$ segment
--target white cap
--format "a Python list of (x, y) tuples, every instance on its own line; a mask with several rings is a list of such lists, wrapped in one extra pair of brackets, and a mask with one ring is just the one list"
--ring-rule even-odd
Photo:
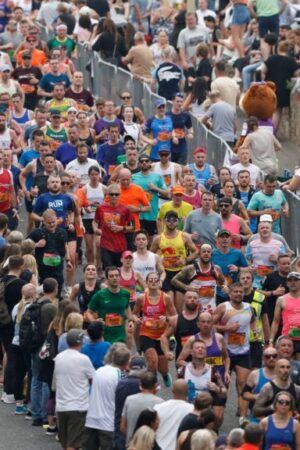
[(259, 222), (268, 222), (272, 223), (273, 221), (272, 216), (268, 214), (264, 214), (260, 216), (260, 218)]
[(80, 8), (79, 13), (81, 15), (92, 15), (93, 11), (89, 6), (84, 6)]

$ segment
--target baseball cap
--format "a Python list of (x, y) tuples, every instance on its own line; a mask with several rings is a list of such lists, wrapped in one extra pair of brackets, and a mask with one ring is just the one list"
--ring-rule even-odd
[(293, 271), (289, 273), (287, 277), (287, 281), (288, 280), (292, 278), (295, 278), (300, 280), (300, 273)]
[(232, 199), (228, 197), (223, 197), (218, 200), (218, 205), (223, 204), (227, 204), (232, 205)]
[(30, 35), (30, 34), (26, 36), (26, 41), (37, 41), (37, 39), (35, 35)]
[(58, 110), (51, 110), (50, 113), (51, 116), (54, 117), (61, 117), (61, 112)]
[(205, 148), (203, 147), (196, 147), (193, 152), (193, 155), (196, 155), (198, 153), (202, 153), (207, 154), (207, 152)]
[(77, 109), (73, 106), (68, 109), (67, 113), (72, 112), (77, 112)]
[(122, 258), (126, 258), (130, 256), (131, 257), (133, 258), (133, 253), (131, 251), (127, 250), (123, 252), (121, 256)]
[(165, 216), (165, 219), (174, 218), (178, 219), (178, 213), (176, 211), (170, 210), (172, 211), (168, 211)]
[(166, 103), (164, 99), (158, 99), (155, 101), (155, 105), (157, 109), (158, 108), (162, 106), (166, 106)]
[(173, 185), (172, 192), (174, 194), (184, 194), (184, 188), (180, 185), (175, 185), (174, 187)]
[(101, 338), (103, 334), (103, 326), (101, 322), (99, 321), (93, 321), (91, 322), (90, 322), (87, 328), (87, 332), (91, 340), (95, 341)]
[(11, 67), (7, 64), (3, 64), (1, 68), (1, 72), (10, 71), (11, 71)]
[(127, 141), (131, 141), (135, 143), (136, 145), (136, 142), (134, 138), (130, 135), (126, 135), (124, 138), (124, 143), (129, 142)]
[(272, 223), (273, 221), (272, 216), (268, 214), (264, 214), (260, 216), (260, 218), (259, 222), (268, 222)]
[[(91, 15), (93, 11), (89, 6), (84, 6), (79, 9), (79, 14), (82, 15)], [(82, 3), (82, 0), (81, 1)]]
[(22, 52), (22, 57), (23, 59), (27, 57), (27, 58), (31, 58), (32, 56), (31, 52), (26, 50)]
[(133, 356), (131, 359), (130, 363), (130, 367), (132, 370), (145, 369), (146, 369), (146, 362), (144, 358), (139, 356)]
[(148, 160), (150, 161), (150, 157), (148, 155), (144, 154), (139, 157), (139, 162), (142, 162)]
[(82, 343), (84, 338), (84, 333), (82, 329), (78, 329), (74, 328), (70, 330), (69, 330), (66, 337), (67, 343), (70, 346), (74, 346), (78, 345)]
[(158, 153), (170, 153), (171, 151), (169, 147), (161, 147), (160, 149), (159, 147)]
[(61, 29), (65, 28), (63, 29), (67, 29), (67, 25), (63, 23), (62, 23), (56, 26), (56, 28), (57, 30)]
[(217, 237), (220, 237), (225, 235), (230, 236), (231, 236), (231, 232), (229, 230), (223, 229), (219, 231), (217, 235)]

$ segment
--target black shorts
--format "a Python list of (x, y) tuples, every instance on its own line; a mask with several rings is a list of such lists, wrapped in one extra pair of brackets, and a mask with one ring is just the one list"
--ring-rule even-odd
[(63, 448), (72, 447), (77, 448), (81, 448), (84, 442), (85, 428), (86, 412), (74, 411), (69, 411), (67, 412), (58, 412), (59, 430), (58, 434), (60, 442)]
[(248, 352), (247, 354), (237, 355), (233, 355), (235, 356), (230, 355), (230, 369), (231, 371), (235, 369), (236, 365), (237, 366), (247, 369), (251, 370), (251, 362), (250, 355)]
[(152, 348), (152, 349), (156, 350), (157, 354), (160, 356), (164, 355), (164, 354), (161, 348), (160, 341), (161, 340), (152, 339), (146, 336), (140, 336), (140, 345), (141, 351), (145, 353), (148, 349)]
[(25, 208), (28, 213), (34, 212), (33, 211), (33, 202), (28, 200), (25, 196), (24, 202), (25, 204)]
[(157, 226), (156, 221), (141, 220), (140, 222), (141, 228), (142, 229), (146, 230), (150, 236), (155, 236), (153, 235), (157, 234)]
[(173, 278), (178, 272), (179, 271), (167, 271), (166, 269), (166, 277), (164, 281), (163, 280), (162, 290), (163, 292), (167, 292), (171, 291), (174, 292), (180, 289), (178, 289), (170, 283)]
[(270, 16), (264, 16), (258, 17), (259, 36), (260, 38), (264, 38), (268, 33), (275, 33), (277, 36), (279, 33), (279, 16), (277, 13), (276, 15)]
[(121, 258), (122, 252), (118, 252), (116, 253), (106, 249), (105, 248), (101, 248), (101, 255), (103, 267), (104, 269), (109, 266), (112, 266), (121, 267), (122, 264), (120, 260)]
[(93, 219), (83, 219), (83, 223), (85, 230), (85, 234), (93, 235), (94, 234), (92, 226)]
[(213, 399), (212, 406), (221, 406), (225, 407), (227, 400), (227, 396), (225, 397), (221, 397), (215, 392), (210, 392), (212, 396)]
[(75, 231), (69, 231), (67, 228), (66, 232), (67, 231), (68, 240), (66, 241), (69, 242), (76, 241), (77, 240), (76, 233)]
[(251, 366), (252, 370), (254, 368), (259, 368), (262, 366), (262, 362), (263, 346), (261, 342), (257, 341), (253, 342), (250, 342), (250, 352)]

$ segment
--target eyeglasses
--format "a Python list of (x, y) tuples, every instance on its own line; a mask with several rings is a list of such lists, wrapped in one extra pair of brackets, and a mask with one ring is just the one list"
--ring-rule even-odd
[(121, 97), (123, 100), (127, 99), (131, 99), (131, 96), (123, 96)]
[(70, 182), (64, 181), (63, 182), (62, 180), (61, 185), (70, 185)]
[(121, 194), (119, 193), (109, 193), (109, 196), (118, 196)]
[(278, 400), (278, 401), (277, 403), (281, 405), (288, 406), (292, 403), (288, 400)]
[(276, 359), (278, 355), (277, 353), (275, 354), (268, 354), (262, 355), (267, 359), (272, 359), (270, 358)]

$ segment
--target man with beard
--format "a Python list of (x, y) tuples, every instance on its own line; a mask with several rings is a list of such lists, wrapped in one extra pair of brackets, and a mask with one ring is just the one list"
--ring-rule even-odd
[(70, 195), (64, 194), (61, 193), (61, 181), (59, 176), (52, 175), (48, 179), (48, 183), (47, 183), (49, 192), (41, 195), (38, 197), (33, 209), (32, 217), (35, 221), (39, 222), (43, 222), (42, 214), (48, 209), (52, 209), (56, 213), (60, 226), (64, 228), (68, 228), (69, 231), (74, 231), (74, 221), (75, 205)]
[(22, 64), (14, 70), (14, 78), (18, 81), (23, 92), (25, 96), (25, 108), (32, 110), (37, 106), (38, 100), (37, 91), (39, 82), (42, 77), (42, 71), (37, 67), (33, 67), (31, 61), (31, 52), (27, 50), (22, 53)]
[(177, 359), (184, 345), (191, 336), (196, 334), (199, 330), (197, 324), (199, 314), (198, 307), (198, 295), (192, 291), (187, 291), (184, 295), (183, 306), (183, 310), (177, 315), (170, 318), (166, 329), (160, 339), (161, 347), (167, 359), (170, 361), (174, 359), (174, 355), (172, 351), (170, 351), (169, 341), (170, 337), (175, 336), (176, 344), (175, 359)]
[[(247, 208), (250, 201), (255, 192), (255, 188), (250, 185), (250, 174), (249, 170), (240, 170), (237, 175), (238, 185), (235, 192), (237, 198), (242, 201), (245, 207), (246, 208)], [(255, 232), (257, 228), (257, 222), (256, 218), (250, 218), (250, 221), (249, 226), (252, 232)]]
[(203, 244), (200, 249), (199, 254), (199, 259), (195, 262), (183, 268), (180, 272), (175, 275), (171, 281), (171, 284), (181, 291), (192, 291), (198, 293), (199, 308), (201, 312), (207, 311), (213, 313), (216, 307), (216, 289), (217, 285), (224, 287), (226, 284), (225, 278), (219, 266), (214, 265), (211, 261), (212, 251), (212, 247), (208, 244)]
[(78, 110), (89, 110), (93, 107), (94, 103), (93, 97), (89, 91), (83, 87), (84, 83), (83, 73), (79, 71), (75, 71), (73, 75), (72, 82), (71, 86), (67, 90), (65, 94), (67, 98), (73, 99), (76, 103)]
[[(62, 163), (64, 167), (70, 162), (75, 160), (77, 157), (77, 148), (78, 144), (80, 144), (78, 127), (75, 123), (74, 125), (70, 126), (68, 130), (68, 138), (67, 142), (61, 143), (58, 147), (56, 151), (56, 159)], [(91, 158), (93, 157), (93, 153), (91, 149), (88, 149), (88, 157)]]
[(52, 93), (52, 99), (47, 102), (47, 107), (49, 111), (56, 110), (60, 111), (61, 115), (63, 121), (66, 121), (68, 117), (68, 110), (72, 107), (76, 109), (76, 104), (74, 100), (66, 97), (65, 94), (66, 89), (64, 84), (60, 83), (54, 85)]
[(120, 171), (125, 168), (129, 170), (132, 175), (140, 171), (138, 160), (138, 152), (135, 140), (128, 134), (124, 139), (124, 147), (125, 151), (126, 161), (118, 165), (113, 171), (110, 178), (109, 182), (111, 183), (117, 181), (119, 177)]
[(77, 158), (67, 164), (66, 169), (67, 172), (74, 171), (80, 180), (80, 186), (83, 186), (87, 184), (89, 180), (89, 176), (88, 174), (90, 167), (95, 166), (99, 167), (101, 169), (98, 163), (93, 158), (88, 158), (89, 150), (88, 146), (82, 142), (77, 145), (76, 149), (77, 153)]
[(243, 244), (244, 246), (252, 234), (252, 233), (244, 219), (237, 215), (232, 212), (233, 208), (232, 199), (228, 197), (223, 197), (217, 201), (219, 207), (224, 229), (230, 231), (231, 235), (232, 242), (232, 246), (237, 249), (240, 249)]

